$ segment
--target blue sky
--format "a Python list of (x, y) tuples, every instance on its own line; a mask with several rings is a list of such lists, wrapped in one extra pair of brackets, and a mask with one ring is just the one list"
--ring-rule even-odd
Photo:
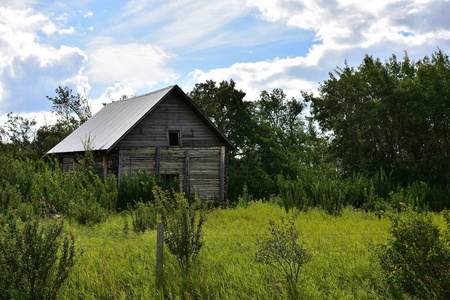
[(401, 1), (317, 0), (134, 0), (128, 1), (72, 0), (66, 1), (2, 0), (0, 6), (0, 122), (5, 120), (8, 112), (35, 117), (40, 125), (46, 122), (51, 123), (54, 118), (50, 113), (51, 103), (44, 96), (55, 96), (55, 90), (59, 85), (66, 86), (88, 97), (95, 111), (101, 108), (103, 103), (118, 99), (122, 95), (142, 94), (177, 83), (186, 92), (190, 92), (195, 84), (210, 79), (217, 81), (233, 79), (247, 94), (247, 100), (258, 99), (260, 91), (281, 88), (291, 97), (299, 98), (301, 90), (314, 92), (336, 66), (342, 66), (346, 60), (350, 66), (358, 66), (366, 53), (384, 60), (395, 54), (402, 58), (405, 50), (414, 61), (431, 54), (439, 48), (445, 53), (450, 54), (450, 2), (421, 0)]

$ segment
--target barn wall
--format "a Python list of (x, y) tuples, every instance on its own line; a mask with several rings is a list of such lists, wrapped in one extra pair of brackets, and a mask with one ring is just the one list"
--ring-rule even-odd
[(168, 130), (179, 130), (181, 133), (181, 145), (184, 147), (221, 147), (223, 143), (197, 114), (180, 98), (175, 94), (171, 94), (157, 105), (153, 111), (145, 118), (118, 143), (117, 147), (121, 148), (126, 147), (165, 147), (169, 146), (168, 135)]
[(132, 177), (140, 168), (152, 173), (157, 173), (157, 161), (159, 161), (159, 174), (175, 174), (180, 176), (180, 182), (183, 183), (187, 172), (187, 184), (193, 192), (197, 193), (202, 199), (213, 198), (220, 199), (220, 159), (221, 147), (160, 147), (158, 152), (157, 147), (148, 147), (146, 148), (124, 149), (120, 150), (119, 159), (119, 164), (122, 170), (118, 172), (122, 174), (128, 173)]
[[(84, 155), (84, 153), (64, 153), (66, 154), (62, 154), (61, 167), (64, 172), (67, 172), (73, 170), (75, 164), (79, 163), (83, 163)], [(102, 152), (94, 151), (93, 156), (95, 164), (95, 169), (94, 171), (101, 177), (99, 178), (103, 178), (103, 154)], [(113, 167), (111, 163), (108, 164), (112, 167), (108, 167), (109, 174), (111, 174), (113, 169), (112, 168)], [(113, 160), (109, 161), (113, 162)]]

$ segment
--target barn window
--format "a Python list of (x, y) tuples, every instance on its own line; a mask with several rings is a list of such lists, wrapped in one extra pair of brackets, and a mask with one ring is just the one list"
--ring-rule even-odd
[(169, 146), (181, 146), (180, 137), (180, 131), (169, 131)]

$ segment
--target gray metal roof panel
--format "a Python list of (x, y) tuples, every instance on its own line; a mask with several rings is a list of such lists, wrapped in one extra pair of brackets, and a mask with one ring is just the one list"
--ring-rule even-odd
[(108, 151), (143, 118), (172, 90), (174, 86), (170, 86), (156, 91), (129, 99), (108, 104), (72, 133), (48, 152), (47, 154), (85, 151), (84, 143), (89, 140), (91, 142), (89, 146), (91, 150), (104, 150)]

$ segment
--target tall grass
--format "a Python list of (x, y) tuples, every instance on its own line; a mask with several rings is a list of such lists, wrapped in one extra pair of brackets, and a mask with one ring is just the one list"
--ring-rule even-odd
[(214, 299), (274, 299), (286, 297), (288, 292), (280, 283), (281, 279), (267, 272), (265, 268), (252, 261), (252, 255), (256, 249), (255, 240), (260, 235), (265, 233), (271, 219), (279, 224), (281, 218), (295, 218), (296, 229), (301, 232), (300, 239), (312, 257), (312, 261), (304, 265), (297, 287), (300, 297), (306, 299), (370, 299), (389, 298), (389, 293), (378, 264), (374, 261), (371, 250), (375, 245), (386, 241), (389, 237), (388, 231), (389, 221), (373, 213), (344, 208), (339, 216), (333, 216), (322, 210), (312, 209), (305, 213), (294, 209), (288, 213), (276, 204), (256, 202), (250, 204), (245, 208), (237, 207), (233, 209), (215, 209), (209, 212), (204, 228), (204, 245), (197, 260), (188, 274), (184, 274), (173, 257), (166, 250), (164, 258), (164, 272), (167, 279), (161, 287), (156, 286), (155, 269), (156, 231), (147, 231), (143, 234), (127, 234), (123, 232), (123, 217), (116, 214), (103, 223), (89, 227), (73, 224), (71, 229), (77, 237), (76, 245), (84, 249), (85, 253), (76, 266), (69, 281), (63, 289), (61, 299), (95, 298), (106, 299), (140, 298), (145, 299), (179, 299), (183, 298)]
[(279, 204), (288, 211), (293, 208), (304, 210), (313, 207), (321, 208), (331, 214), (340, 214), (343, 208), (349, 206), (374, 211), (379, 211), (389, 209), (400, 209), (402, 203), (412, 206), (420, 210), (432, 210), (439, 211), (450, 206), (450, 192), (430, 185), (424, 182), (413, 182), (404, 187), (399, 186), (392, 177), (382, 170), (373, 177), (368, 177), (356, 172), (352, 177), (345, 177), (339, 174), (330, 172), (323, 172), (319, 170), (305, 169), (293, 179), (279, 175), (277, 179), (279, 199)]

